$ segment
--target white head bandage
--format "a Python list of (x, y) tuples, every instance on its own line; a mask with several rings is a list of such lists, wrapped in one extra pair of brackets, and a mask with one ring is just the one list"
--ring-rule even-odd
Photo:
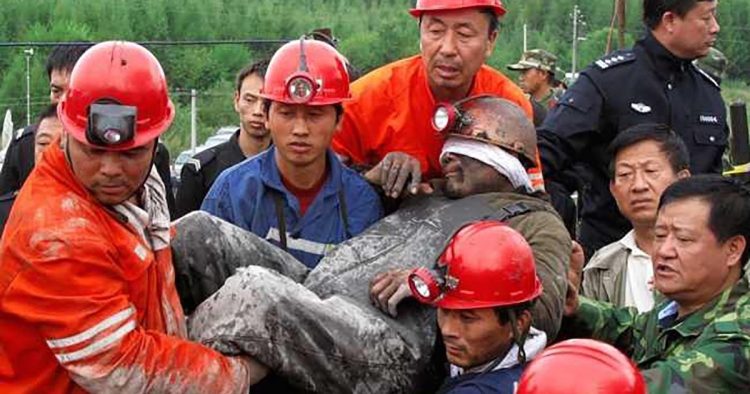
[(528, 173), (519, 160), (515, 157), (501, 148), (491, 144), (469, 139), (452, 137), (447, 139), (442, 149), (440, 157), (441, 162), (447, 153), (463, 155), (472, 158), (492, 167), (499, 173), (508, 179), (514, 188), (523, 188), (529, 192), (533, 191)]

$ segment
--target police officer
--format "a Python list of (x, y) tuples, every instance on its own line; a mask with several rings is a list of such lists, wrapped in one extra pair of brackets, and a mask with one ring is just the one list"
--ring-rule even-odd
[(579, 177), (590, 181), (590, 189), (583, 193), (581, 234), (580, 238), (588, 257), (595, 250), (623, 236), (630, 226), (619, 213), (607, 185), (608, 158), (606, 148), (616, 134), (634, 125), (647, 122), (667, 124), (683, 138), (690, 152), (692, 173), (717, 172), (721, 171), (721, 157), (727, 144), (726, 110), (716, 81), (693, 64), (694, 59), (707, 55), (720, 29), (716, 17), (717, 1), (673, 0), (644, 0), (644, 21), (649, 31), (633, 48), (613, 53), (598, 60), (583, 71), (539, 129), (539, 143), (545, 179), (557, 180), (558, 175), (578, 162), (585, 166)]
[(177, 208), (176, 217), (180, 217), (188, 213), (199, 209), (205, 196), (217, 177), (223, 170), (263, 151), (270, 145), (271, 137), (265, 125), (265, 117), (262, 107), (262, 99), (259, 95), (264, 79), (268, 64), (268, 60), (261, 60), (242, 69), (237, 75), (234, 99), (234, 107), (240, 118), (240, 126), (228, 141), (199, 153), (186, 163), (181, 172), (181, 181), (177, 193)]

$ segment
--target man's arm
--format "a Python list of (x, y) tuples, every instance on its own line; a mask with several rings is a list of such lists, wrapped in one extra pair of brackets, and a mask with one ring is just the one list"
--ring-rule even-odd
[(34, 258), (26, 271), (17, 278), (6, 293), (3, 303), (6, 311), (32, 324), (44, 339), (49, 350), (77, 384), (90, 392), (194, 392), (247, 393), (250, 382), (250, 363), (244, 358), (224, 356), (204, 346), (181, 338), (145, 328), (140, 324), (147, 316), (161, 313), (162, 303), (156, 299), (149, 307), (159, 309), (155, 311), (137, 310), (129, 296), (132, 286), (148, 286), (147, 278), (158, 274), (152, 264), (145, 269), (153, 271), (140, 276), (145, 283), (127, 282), (115, 258), (117, 253), (103, 246), (101, 241), (85, 237), (77, 240), (49, 240), (50, 244), (65, 245), (55, 250), (58, 257), (51, 258), (45, 257)]
[(705, 340), (705, 344), (686, 352), (675, 352), (675, 355), (664, 360), (653, 363), (650, 368), (641, 370), (648, 386), (648, 393), (666, 393), (680, 392), (703, 393), (738, 393), (750, 391), (750, 377), (747, 372), (750, 368), (750, 339), (747, 335), (727, 334), (716, 334), (712, 339)]

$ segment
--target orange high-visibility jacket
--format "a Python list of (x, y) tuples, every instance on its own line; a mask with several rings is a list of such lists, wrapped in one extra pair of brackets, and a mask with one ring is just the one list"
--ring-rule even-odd
[[(351, 85), (352, 100), (344, 104), (345, 109), (341, 129), (334, 135), (333, 148), (337, 153), (350, 159), (355, 164), (374, 165), (380, 162), (387, 153), (397, 151), (408, 153), (420, 161), (423, 177), (430, 179), (441, 175), (439, 159), (444, 140), (431, 126), (431, 122), (436, 103), (428, 84), (426, 72), (421, 56), (417, 55), (391, 63), (369, 73)], [(490, 94), (517, 103), (532, 119), (532, 106), (522, 90), (504, 75), (484, 64), (475, 76), (469, 96), (481, 94)]]
[(131, 228), (102, 206), (78, 183), (57, 143), (49, 147), (21, 190), (7, 224), (0, 248), (0, 393), (129, 392), (176, 392), (247, 393), (247, 369), (238, 359), (226, 357), (206, 347), (186, 340), (185, 321), (176, 290), (169, 246), (154, 252)]

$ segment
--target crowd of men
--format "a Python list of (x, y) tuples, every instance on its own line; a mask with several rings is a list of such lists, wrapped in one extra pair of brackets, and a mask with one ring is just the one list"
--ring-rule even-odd
[[(48, 60), (51, 105), (11, 143), (0, 177), (0, 209), (4, 226), (0, 248), (0, 392), (109, 392), (558, 393), (737, 393), (750, 391), (750, 288), (745, 272), (750, 253), (750, 187), (720, 173), (729, 133), (720, 87), (722, 57), (712, 49), (719, 31), (714, 0), (643, 0), (643, 20), (647, 30), (633, 48), (613, 52), (592, 63), (567, 90), (553, 54), (540, 48), (527, 51), (507, 69), (519, 72), (518, 83), (484, 63), (501, 40), (498, 21), (509, 11), (500, 0), (418, 0), (409, 12), (419, 25), (420, 53), (383, 66), (353, 81), (351, 64), (338, 50), (329, 30), (320, 30), (280, 46), (271, 59), (255, 61), (237, 73), (233, 103), (241, 125), (227, 142), (198, 154), (184, 166), (175, 201), (165, 167), (169, 155), (159, 140), (176, 115), (160, 62), (144, 47), (124, 40), (55, 48)], [(581, 197), (577, 207), (569, 197), (574, 190)]]

